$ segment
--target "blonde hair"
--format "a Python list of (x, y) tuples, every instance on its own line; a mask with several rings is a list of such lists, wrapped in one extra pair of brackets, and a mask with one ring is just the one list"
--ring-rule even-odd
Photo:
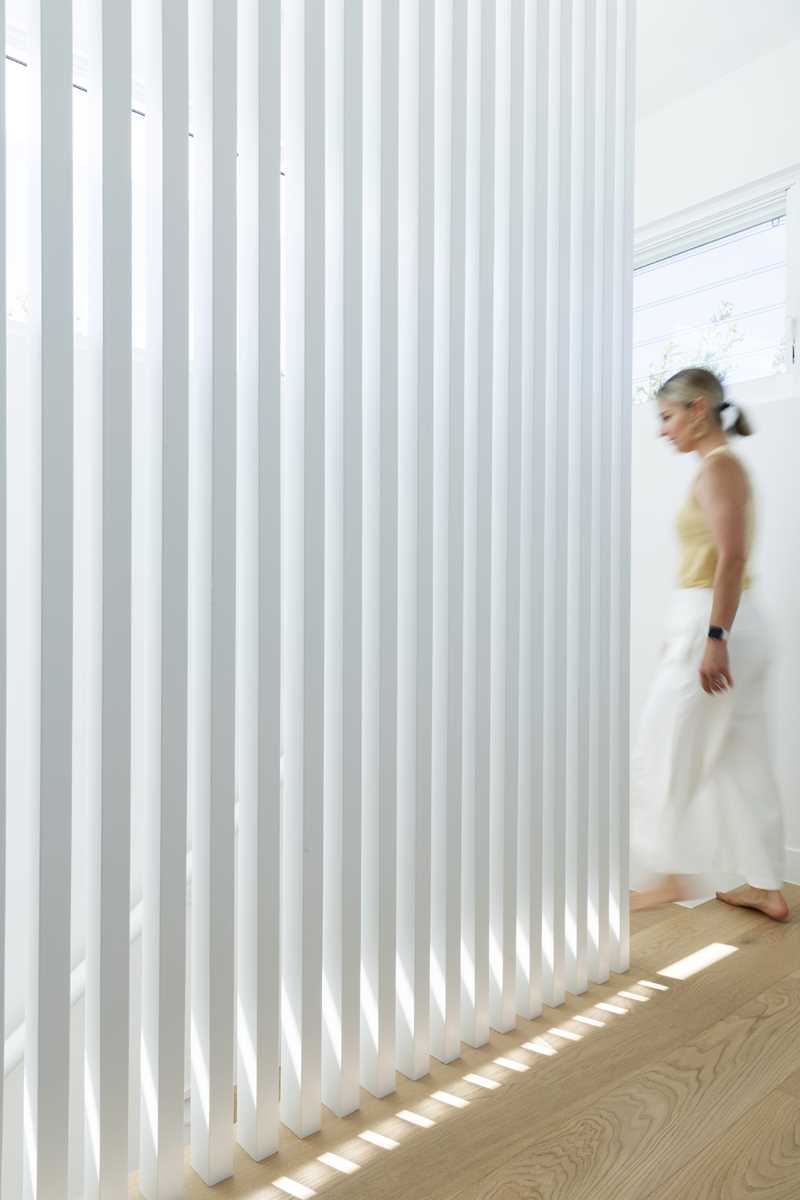
[[(657, 393), (657, 398), (671, 404), (679, 404), (687, 408), (691, 407), (700, 395), (704, 395), (709, 402), (711, 419), (722, 428), (722, 413), (732, 405), (726, 398), (723, 385), (718, 376), (708, 369), (695, 367), (681, 370), (662, 384)], [(728, 431), (743, 437), (751, 436), (753, 429), (745, 413), (736, 405), (737, 419)]]

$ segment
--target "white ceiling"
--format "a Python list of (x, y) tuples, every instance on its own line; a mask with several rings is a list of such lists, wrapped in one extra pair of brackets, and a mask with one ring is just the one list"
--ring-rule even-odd
[(800, 0), (637, 0), (638, 39), (638, 116), (646, 116), (792, 40), (800, 37)]

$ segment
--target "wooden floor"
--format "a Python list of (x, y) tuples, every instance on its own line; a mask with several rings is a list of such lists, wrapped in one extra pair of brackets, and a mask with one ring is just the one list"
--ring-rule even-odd
[[(235, 1178), (210, 1190), (187, 1168), (188, 1200), (212, 1196), (252, 1200), (318, 1195), (333, 1200), (675, 1200), (800, 1200), (800, 886), (786, 889), (793, 916), (786, 926), (713, 901), (692, 910), (674, 906), (633, 918), (632, 970), (532, 1021), (478, 1051), (464, 1050), (463, 1059), (416, 1083), (399, 1078), (397, 1094), (382, 1102), (363, 1094), (363, 1111), (343, 1121), (326, 1114), (322, 1132), (302, 1142), (285, 1132), (280, 1154), (259, 1165), (237, 1151)], [(692, 955), (698, 955), (676, 978), (659, 972)], [(380, 1146), (358, 1135), (377, 1133)]]

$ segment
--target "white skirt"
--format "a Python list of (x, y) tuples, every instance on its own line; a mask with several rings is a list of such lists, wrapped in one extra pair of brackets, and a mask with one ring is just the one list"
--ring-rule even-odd
[(785, 849), (781, 802), (769, 759), (765, 701), (770, 646), (764, 619), (749, 590), (743, 595), (729, 643), (733, 689), (710, 697), (701, 688), (699, 677), (712, 605), (712, 592), (707, 589), (681, 589), (673, 597), (662, 660), (641, 718), (640, 732), (632, 762), (631, 856), (634, 887), (657, 873), (701, 876), (701, 892), (731, 887), (743, 881), (760, 888), (779, 889), (783, 885)]

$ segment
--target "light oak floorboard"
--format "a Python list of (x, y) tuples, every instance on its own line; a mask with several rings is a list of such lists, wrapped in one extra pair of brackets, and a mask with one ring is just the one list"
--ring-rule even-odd
[(781, 1091), (800, 1100), (800, 1069), (787, 1076), (782, 1082), (780, 1086)]
[(796, 1200), (800, 1187), (800, 1100), (781, 1091), (770, 1094), (684, 1168), (672, 1176), (668, 1183), (650, 1193), (646, 1200), (747, 1200), (752, 1197), (761, 1200)]

